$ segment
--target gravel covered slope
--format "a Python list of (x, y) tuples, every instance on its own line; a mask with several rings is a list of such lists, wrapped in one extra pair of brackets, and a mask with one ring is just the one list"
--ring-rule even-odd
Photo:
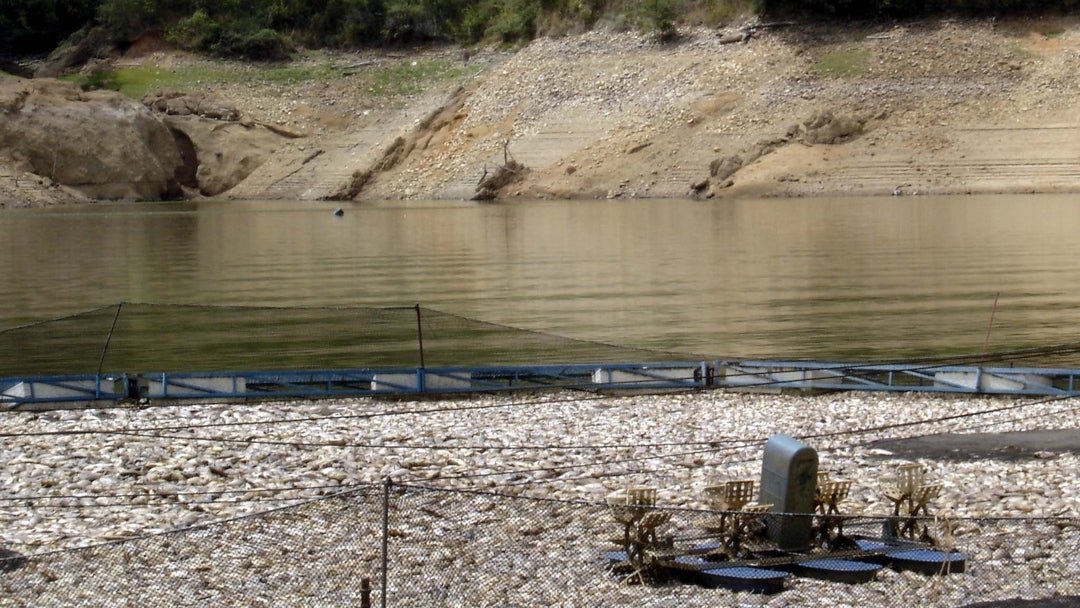
[(1080, 92), (1080, 32), (1074, 19), (1014, 21), (1010, 22), (934, 20), (904, 24), (859, 24), (843, 28), (809, 25), (758, 29), (743, 43), (725, 44), (715, 29), (687, 29), (677, 43), (661, 44), (647, 34), (600, 32), (536, 41), (476, 76), (454, 118), (421, 135), (423, 144), (392, 170), (377, 175), (364, 192), (370, 198), (457, 198), (468, 194), (480, 177), (505, 161), (504, 149), (529, 170), (523, 180), (502, 190), (502, 197), (631, 198), (748, 195), (793, 196), (851, 194), (932, 193), (1071, 191), (1080, 188), (1080, 112), (1073, 101)]

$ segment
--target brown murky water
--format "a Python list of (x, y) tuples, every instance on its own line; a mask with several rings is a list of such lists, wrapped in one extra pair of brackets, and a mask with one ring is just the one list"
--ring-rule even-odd
[(722, 201), (535, 201), (500, 204), (448, 203), (359, 203), (343, 205), (344, 215), (336, 218), (333, 203), (233, 202), (123, 204), (0, 213), (0, 329), (119, 302), (294, 306), (424, 306), (497, 323), (622, 345), (725, 357), (804, 358), (858, 361), (981, 351), (993, 313), (989, 346), (993, 350), (1080, 342), (1080, 196), (974, 196)]

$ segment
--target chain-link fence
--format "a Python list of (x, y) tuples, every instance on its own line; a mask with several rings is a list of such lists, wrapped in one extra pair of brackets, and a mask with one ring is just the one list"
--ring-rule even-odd
[[(986, 601), (1021, 607), (1028, 600), (1043, 600), (1035, 605), (1073, 606), (1080, 601), (1080, 517), (918, 520), (935, 539), (948, 564), (905, 563), (878, 544), (891, 521), (887, 518), (852, 517), (843, 519), (843, 536), (858, 543), (833, 556), (871, 571), (869, 582), (848, 583), (822, 579), (804, 562), (819, 555), (775, 551), (752, 554), (762, 568), (785, 573), (777, 593), (734, 591), (699, 572), (714, 567), (658, 568), (642, 584), (618, 567), (624, 528), (609, 505), (549, 500), (401, 485), (387, 482), (259, 515), (79, 549), (28, 556), (0, 553), (0, 606), (37, 607), (64, 606), (313, 606), (592, 606), (692, 607), (697, 606), (959, 606)], [(657, 528), (669, 560), (682, 553), (682, 564), (700, 563), (716, 538), (708, 533), (719, 512), (661, 509), (663, 525)], [(718, 560), (716, 568), (733, 565)]]

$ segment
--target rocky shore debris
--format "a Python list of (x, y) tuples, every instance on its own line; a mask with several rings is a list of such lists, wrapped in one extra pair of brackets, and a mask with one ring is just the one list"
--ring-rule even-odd
[(862, 133), (867, 120), (848, 115), (837, 115), (831, 110), (824, 110), (814, 114), (807, 120), (792, 128), (789, 133), (793, 132), (797, 140), (810, 144), (836, 145), (850, 141)]
[(725, 44), (744, 43), (748, 42), (760, 31), (791, 27), (797, 23), (789, 21), (779, 22), (757, 23), (744, 26), (736, 30), (723, 30), (717, 33), (719, 44)]
[(241, 117), (241, 113), (233, 102), (218, 94), (212, 93), (187, 93), (167, 90), (153, 92), (143, 97), (142, 103), (152, 110), (169, 115), (195, 115), (216, 120), (229, 121), (238, 121)]
[(358, 169), (353, 172), (349, 181), (325, 198), (325, 200), (338, 201), (346, 201), (355, 199), (370, 180), (372, 176), (372, 171), (365, 169)]
[(709, 178), (694, 182), (689, 186), (693, 195), (710, 197), (715, 196), (718, 190), (728, 188), (734, 185), (734, 177), (741, 169), (784, 146), (793, 143), (801, 143), (809, 145), (835, 145), (848, 142), (861, 135), (867, 122), (866, 118), (844, 115), (836, 116), (832, 110), (817, 111), (804, 121), (789, 127), (783, 136), (759, 141), (741, 153), (714, 159), (709, 166)]
[(503, 147), (503, 164), (499, 166), (490, 175), (486, 166), (480, 179), (472, 199), (476, 201), (487, 201), (496, 199), (504, 188), (512, 184), (522, 181), (528, 172), (528, 168), (513, 158), (509, 151), (509, 141), (505, 141)]
[(329, 195), (321, 198), (325, 200), (354, 200), (374, 179), (388, 174), (401, 167), (414, 153), (421, 154), (436, 142), (444, 138), (447, 131), (452, 130), (455, 124), (460, 122), (462, 105), (469, 94), (467, 89), (459, 87), (451, 94), (446, 102), (438, 105), (410, 128), (407, 133), (395, 137), (374, 162), (367, 166), (355, 169), (347, 182)]

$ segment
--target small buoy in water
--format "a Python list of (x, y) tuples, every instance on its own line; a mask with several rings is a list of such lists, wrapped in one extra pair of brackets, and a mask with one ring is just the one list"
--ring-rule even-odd
[(342, 208), (337, 208), (334, 212), (334, 216), (340, 217), (344, 215), (344, 212)]

